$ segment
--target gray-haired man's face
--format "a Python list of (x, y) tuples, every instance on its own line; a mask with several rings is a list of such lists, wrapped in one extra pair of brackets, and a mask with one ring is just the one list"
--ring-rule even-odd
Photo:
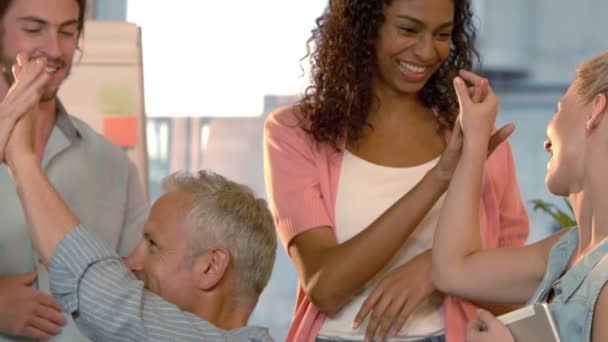
[(188, 214), (193, 202), (193, 194), (182, 191), (168, 192), (159, 198), (152, 207), (147, 221), (144, 226), (144, 230), (142, 239), (136, 248), (125, 260), (126, 265), (138, 279), (143, 281), (145, 288), (186, 311), (193, 312), (198, 290), (198, 280), (192, 266), (190, 234), (186, 228)]

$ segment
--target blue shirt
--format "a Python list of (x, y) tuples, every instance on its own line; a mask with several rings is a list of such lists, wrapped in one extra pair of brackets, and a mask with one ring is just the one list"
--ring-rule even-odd
[[(604, 285), (608, 280), (608, 238), (602, 241), (571, 269), (567, 270), (569, 264), (578, 246), (578, 228), (573, 228), (560, 238), (550, 251), (547, 270), (543, 280), (529, 304), (547, 301), (552, 289), (554, 293), (553, 301), (549, 305), (559, 331), (562, 341), (571, 341), (582, 342), (591, 340), (592, 326), (595, 304)], [(596, 322), (601, 325), (606, 322)]]
[[(59, 103), (57, 118), (44, 153), (42, 165), (49, 179), (70, 207), (94, 235), (120, 254), (125, 256), (139, 243), (143, 224), (148, 214), (148, 204), (135, 166), (122, 151), (83, 122), (68, 115)], [(38, 274), (37, 287), (48, 292), (49, 286), (46, 269), (38, 262), (30, 237), (23, 211), (13, 182), (5, 164), (0, 164), (0, 277), (23, 274), (36, 270)], [(49, 340), (60, 342), (77, 342), (88, 341), (79, 332), (71, 319), (59, 335)], [(0, 333), (0, 342), (18, 340)]]
[(124, 265), (121, 258), (97, 240), (82, 226), (78, 226), (67, 234), (57, 247), (51, 259), (50, 266), (51, 292), (59, 302), (64, 311), (72, 314), (79, 329), (94, 341), (244, 341), (273, 342), (266, 329), (257, 327), (244, 327), (229, 331), (225, 331), (191, 313), (182, 311), (175, 305), (168, 302), (157, 295), (144, 289), (143, 282), (136, 279)]

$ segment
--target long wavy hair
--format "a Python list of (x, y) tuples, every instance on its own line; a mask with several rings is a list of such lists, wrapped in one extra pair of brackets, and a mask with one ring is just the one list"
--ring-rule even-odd
[[(319, 143), (328, 143), (337, 149), (345, 142), (355, 145), (362, 137), (364, 128), (369, 125), (367, 119), (374, 102), (372, 83), (377, 68), (376, 47), (380, 27), (385, 22), (384, 8), (394, 0), (330, 0), (325, 12), (316, 20), (316, 27), (307, 43), (308, 53), (306, 57), (310, 59), (312, 84), (308, 87), (298, 105), (301, 113), (300, 126)], [(472, 20), (473, 16), (469, 0), (453, 0), (455, 9), (451, 44), (449, 57), (428, 81), (418, 95), (424, 105), (437, 109), (439, 122), (442, 128), (452, 129), (458, 110), (458, 101), (451, 83), (460, 68), (469, 69), (479, 57), (474, 45), (476, 33)]]

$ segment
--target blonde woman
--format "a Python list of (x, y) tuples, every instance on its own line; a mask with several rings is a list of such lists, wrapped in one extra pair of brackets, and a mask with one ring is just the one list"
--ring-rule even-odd
[[(579, 226), (563, 231), (537, 243), (522, 248), (479, 250), (479, 203), (486, 150), (498, 108), (498, 101), (491, 89), (479, 104), (471, 101), (461, 79), (455, 79), (455, 85), (461, 104), (461, 120), (463, 136), (463, 151), (442, 207), (433, 246), (432, 279), (437, 288), (447, 293), (478, 301), (530, 302), (548, 302), (563, 341), (608, 341), (608, 325), (599, 323), (608, 320), (608, 291), (603, 291), (608, 278), (608, 197), (608, 74), (608, 52), (604, 52), (581, 65), (572, 84), (559, 102), (557, 112), (548, 126), (545, 148), (553, 156), (547, 167), (546, 186), (553, 194), (570, 197)], [(507, 329), (495, 318), (486, 312), (480, 312), (478, 319), (468, 323), (468, 341), (514, 341)]]

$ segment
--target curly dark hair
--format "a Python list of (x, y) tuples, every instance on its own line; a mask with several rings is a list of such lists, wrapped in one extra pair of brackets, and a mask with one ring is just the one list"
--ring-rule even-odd
[[(310, 57), (312, 85), (307, 88), (302, 99), (298, 104), (300, 110), (303, 115), (300, 121), (300, 126), (319, 143), (329, 143), (337, 149), (345, 142), (356, 144), (362, 137), (374, 99), (371, 83), (376, 71), (376, 45), (380, 27), (385, 20), (384, 9), (393, 0), (330, 0), (329, 5), (322, 15), (316, 20), (316, 27), (307, 43), (308, 53), (306, 57)], [(439, 115), (438, 120), (442, 128), (452, 128), (458, 111), (458, 101), (452, 86), (452, 81), (459, 69), (470, 69), (479, 56), (474, 46), (476, 32), (472, 20), (473, 16), (469, 0), (453, 0), (455, 9), (450, 55), (418, 94), (423, 104), (429, 107), (437, 108)]]

